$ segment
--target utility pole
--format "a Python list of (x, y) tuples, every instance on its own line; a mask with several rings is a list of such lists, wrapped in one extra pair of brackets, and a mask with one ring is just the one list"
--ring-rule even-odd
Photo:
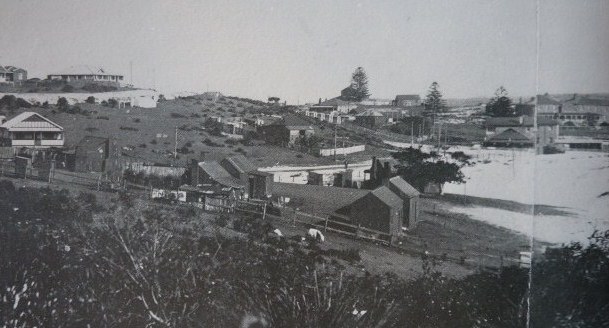
[(133, 61), (130, 61), (130, 83), (133, 88)]
[(414, 119), (411, 123), (411, 148), (414, 148)]
[(174, 160), (177, 159), (177, 143), (178, 129), (176, 125), (175, 130), (175, 135), (174, 152)]
[(334, 159), (335, 163), (336, 161), (337, 150), (336, 152), (337, 145), (337, 126), (335, 123), (334, 128)]
[(440, 148), (441, 144), (441, 129), (442, 127), (440, 123), (438, 126), (438, 148)]

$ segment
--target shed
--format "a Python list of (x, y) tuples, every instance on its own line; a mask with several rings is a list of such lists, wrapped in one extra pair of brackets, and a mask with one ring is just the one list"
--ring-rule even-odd
[(109, 156), (109, 147), (110, 143), (108, 138), (93, 136), (85, 136), (77, 145), (75, 151), (74, 170), (78, 172), (104, 172), (106, 168), (106, 161)]
[(418, 221), (420, 192), (401, 177), (399, 175), (388, 180), (387, 187), (402, 199), (403, 205), (403, 214), (404, 212), (402, 227), (409, 229), (413, 228), (419, 220)]

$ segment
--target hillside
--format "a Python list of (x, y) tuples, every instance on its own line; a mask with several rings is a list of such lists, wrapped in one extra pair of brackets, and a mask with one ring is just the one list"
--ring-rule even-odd
[[(276, 114), (282, 111), (281, 107), (244, 99), (221, 97), (216, 100), (203, 96), (189, 96), (181, 98), (159, 102), (157, 108), (153, 109), (132, 108), (118, 109), (95, 104), (80, 103), (70, 109), (72, 113), (59, 111), (54, 105), (48, 108), (36, 107), (3, 114), (9, 118), (25, 110), (38, 112), (63, 126), (66, 132), (66, 146), (75, 146), (85, 135), (90, 135), (114, 138), (119, 146), (131, 155), (156, 163), (182, 165), (190, 158), (201, 159), (207, 154), (217, 156), (244, 153), (259, 166), (271, 166), (277, 163), (286, 164), (310, 164), (333, 163), (330, 159), (317, 157), (280, 147), (265, 145), (255, 141), (247, 141), (237, 142), (215, 134), (206, 127), (206, 120), (213, 116), (251, 118), (261, 114)], [(178, 159), (173, 158), (177, 129)]]

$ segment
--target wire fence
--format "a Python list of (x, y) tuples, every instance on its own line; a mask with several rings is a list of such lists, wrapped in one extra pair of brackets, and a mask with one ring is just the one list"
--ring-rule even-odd
[(328, 217), (322, 217), (284, 207), (279, 215), (268, 213), (266, 205), (245, 201), (238, 201), (236, 211), (251, 214), (262, 215), (264, 219), (269, 218), (280, 220), (291, 223), (294, 227), (298, 224), (302, 224), (310, 228), (316, 228), (321, 231), (325, 232), (329, 231), (348, 236), (380, 243), (391, 245), (392, 235), (388, 233), (352, 224), (331, 219)]

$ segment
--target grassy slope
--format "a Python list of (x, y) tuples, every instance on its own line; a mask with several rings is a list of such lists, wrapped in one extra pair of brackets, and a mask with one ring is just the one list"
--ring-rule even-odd
[[(231, 145), (226, 143), (226, 138), (212, 136), (204, 130), (203, 124), (208, 117), (213, 116), (231, 117), (235, 116), (252, 117), (258, 113), (273, 111), (268, 106), (254, 105), (246, 102), (228, 98), (215, 102), (200, 98), (189, 98), (161, 102), (156, 109), (129, 108), (125, 109), (116, 109), (90, 104), (78, 104), (79, 107), (91, 113), (90, 115), (71, 114), (59, 112), (55, 109), (32, 108), (28, 110), (38, 112), (63, 126), (66, 132), (66, 146), (76, 145), (83, 136), (92, 135), (116, 138), (118, 145), (135, 147), (140, 153), (156, 153), (151, 158), (163, 157), (171, 164), (174, 145), (176, 126), (178, 130), (178, 149), (191, 142), (190, 154), (179, 155), (180, 159), (177, 164), (185, 163), (186, 158), (202, 159), (202, 152), (218, 157), (237, 153), (240, 147), (254, 163), (261, 167), (273, 165), (279, 162), (283, 165), (294, 164), (330, 164), (334, 161), (329, 158), (321, 158), (280, 147), (261, 145), (257, 146)], [(213, 147), (203, 143), (206, 138), (219, 146)], [(163, 136), (157, 139), (157, 135)]]

